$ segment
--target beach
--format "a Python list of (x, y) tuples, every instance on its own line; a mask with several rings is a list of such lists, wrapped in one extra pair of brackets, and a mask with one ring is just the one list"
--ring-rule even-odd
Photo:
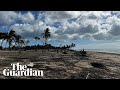
[[(79, 51), (70, 50), (52, 49), (42, 49), (38, 50), (29, 50), (23, 51), (17, 50), (19, 51), (0, 50), (0, 79), (120, 79), (120, 54), (108, 53), (103, 52), (99, 52), (87, 51), (87, 53), (85, 56), (81, 56), (79, 52)], [(26, 64), (32, 63), (34, 64), (32, 68), (38, 70), (43, 70), (44, 75), (43, 76), (43, 77), (24, 76), (20, 77), (7, 77), (3, 75), (3, 69), (8, 68), (10, 68), (11, 63), (15, 63)]]

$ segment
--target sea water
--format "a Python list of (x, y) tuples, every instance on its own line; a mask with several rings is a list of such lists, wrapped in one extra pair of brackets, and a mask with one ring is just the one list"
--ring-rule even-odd
[(89, 51), (102, 52), (113, 53), (120, 54), (120, 49), (86, 49), (84, 50)]
[[(85, 51), (91, 51), (98, 52), (102, 52), (111, 53), (120, 54), (120, 49), (114, 49), (110, 48), (102, 49), (86, 49), (84, 48)], [(78, 48), (77, 51), (80, 51), (84, 49)], [(75, 49), (74, 48), (74, 50), (75, 50)]]

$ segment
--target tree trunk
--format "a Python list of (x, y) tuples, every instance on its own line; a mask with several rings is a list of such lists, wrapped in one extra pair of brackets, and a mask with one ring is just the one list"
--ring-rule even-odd
[(47, 45), (47, 38), (45, 38), (45, 45)]
[(1, 48), (2, 46), (4, 40), (2, 40), (1, 44)]
[(11, 44), (11, 41), (9, 41), (9, 50), (11, 50), (11, 46), (10, 48)]

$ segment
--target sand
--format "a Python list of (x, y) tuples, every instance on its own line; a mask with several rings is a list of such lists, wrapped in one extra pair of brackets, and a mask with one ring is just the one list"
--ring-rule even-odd
[[(79, 52), (67, 50), (56, 50), (50, 49), (52, 50), (40, 50), (34, 51), (36, 50), (18, 51), (9, 51), (1, 50), (0, 53), (0, 79), (120, 79), (120, 56), (119, 54), (115, 54), (98, 52), (87, 51), (87, 52), (86, 56), (81, 56)], [(43, 70), (44, 76), (42, 77), (38, 76), (40, 77), (5, 77), (2, 73), (2, 72), (4, 68), (8, 68), (12, 67), (9, 65), (12, 63), (18, 63), (25, 64), (33, 63), (35, 65), (31, 68), (33, 68), (37, 70)], [(62, 52), (66, 51), (67, 53), (65, 54)], [(96, 64), (97, 62), (97, 67), (95, 64), (94, 66), (94, 62)], [(98, 65), (100, 64), (101, 66)]]

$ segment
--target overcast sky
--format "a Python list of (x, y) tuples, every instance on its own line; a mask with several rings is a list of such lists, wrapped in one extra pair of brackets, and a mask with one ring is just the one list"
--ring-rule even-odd
[(56, 45), (64, 44), (68, 44), (72, 42), (73, 42), (78, 46), (76, 47), (85, 48), (120, 48), (120, 12), (118, 11), (16, 11), (0, 11), (0, 31), (3, 32), (7, 32), (12, 29), (14, 29), (15, 30), (17, 34), (21, 35), (23, 38), (32, 40), (31, 41), (31, 44), (34, 44), (35, 42), (32, 38), (36, 36), (41, 37), (41, 41), (37, 42), (39, 43), (43, 43), (43, 38), (42, 40), (41, 34), (41, 32), (42, 34), (44, 29), (49, 28), (51, 32), (51, 38), (49, 39), (49, 43)]

